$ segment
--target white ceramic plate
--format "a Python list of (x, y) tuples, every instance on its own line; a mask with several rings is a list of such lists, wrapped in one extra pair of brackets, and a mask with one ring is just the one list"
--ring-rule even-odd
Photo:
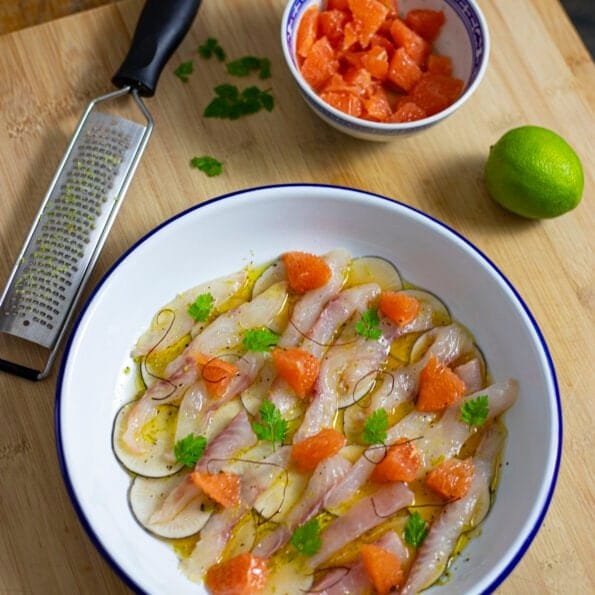
[(263, 263), (290, 249), (320, 253), (342, 246), (355, 255), (378, 255), (394, 261), (406, 279), (439, 295), (450, 307), (453, 315), (471, 330), (485, 355), (494, 379), (517, 378), (520, 383), (520, 399), (506, 417), (509, 436), (499, 492), (479, 538), (473, 540), (460, 558), (447, 585), (432, 590), (442, 595), (492, 591), (510, 572), (526, 550), (540, 526), (552, 496), (560, 458), (562, 424), (559, 397), (553, 364), (542, 336), (530, 312), (508, 281), (485, 256), (450, 228), (416, 210), (386, 198), (350, 189), (315, 185), (288, 185), (252, 189), (224, 196), (185, 211), (155, 229), (131, 248), (112, 268), (93, 293), (77, 322), (64, 355), (57, 386), (56, 417), (58, 451), (64, 477), (75, 507), (92, 540), (131, 587), (150, 593), (194, 594), (204, 591), (183, 576), (172, 548), (147, 533), (135, 522), (128, 507), (127, 494), (130, 478), (117, 461), (111, 449), (111, 430), (116, 411), (133, 396), (133, 377), (124, 370), (133, 363), (128, 353), (154, 313), (179, 291), (240, 268), (250, 262)]

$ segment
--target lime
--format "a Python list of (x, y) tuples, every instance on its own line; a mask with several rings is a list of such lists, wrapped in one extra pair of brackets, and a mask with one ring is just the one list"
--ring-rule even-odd
[(584, 184), (584, 175), (581, 163), (576, 153), (566, 141), (553, 131), (538, 126), (523, 126), (508, 131), (491, 147), (485, 170), (485, 182), (489, 195), (502, 206), (515, 213), (528, 218), (547, 218), (559, 216), (575, 208), (580, 202)]

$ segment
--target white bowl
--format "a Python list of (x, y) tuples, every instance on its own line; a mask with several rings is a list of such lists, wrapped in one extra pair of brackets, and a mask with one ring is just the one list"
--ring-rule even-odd
[(437, 53), (451, 57), (453, 65), (453, 76), (464, 81), (464, 88), (462, 94), (451, 106), (436, 114), (418, 121), (403, 123), (385, 123), (373, 122), (351, 116), (325, 103), (305, 80), (300, 72), (295, 51), (297, 32), (302, 15), (311, 5), (322, 6), (326, 5), (326, 0), (289, 0), (283, 15), (281, 30), (281, 44), (288, 67), (305, 101), (320, 118), (337, 129), (352, 136), (366, 140), (387, 141), (396, 137), (419, 132), (443, 120), (457, 110), (468, 100), (478, 87), (485, 73), (488, 64), (490, 43), (489, 33), (483, 14), (474, 0), (398, 0), (399, 14), (404, 14), (413, 9), (419, 8), (441, 10), (445, 13), (446, 20), (439, 37), (434, 43)]
[(130, 478), (117, 461), (111, 449), (111, 430), (116, 411), (134, 395), (134, 375), (125, 373), (126, 366), (133, 366), (129, 350), (155, 312), (181, 290), (243, 267), (250, 262), (263, 263), (290, 249), (321, 253), (342, 246), (355, 255), (378, 255), (394, 261), (406, 279), (439, 295), (450, 307), (453, 315), (470, 329), (484, 353), (494, 379), (516, 378), (520, 384), (520, 398), (505, 417), (509, 432), (499, 490), (479, 537), (473, 540), (453, 566), (450, 581), (427, 592), (439, 595), (490, 592), (507, 577), (528, 547), (540, 527), (552, 495), (560, 458), (562, 420), (555, 372), (545, 342), (529, 310), (509, 282), (485, 256), (454, 231), (421, 212), (390, 199), (350, 189), (315, 185), (289, 185), (252, 189), (227, 195), (187, 210), (156, 228), (125, 253), (99, 284), (78, 319), (66, 349), (57, 384), (56, 428), (59, 456), (66, 485), (78, 514), (93, 541), (124, 579), (137, 590), (153, 593), (197, 594), (205, 591), (187, 580), (179, 569), (176, 555), (169, 546), (145, 532), (133, 519), (126, 500)]

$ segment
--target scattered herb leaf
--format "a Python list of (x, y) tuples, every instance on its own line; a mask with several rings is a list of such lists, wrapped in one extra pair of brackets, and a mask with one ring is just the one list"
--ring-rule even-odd
[(370, 415), (367, 418), (364, 425), (363, 436), (364, 441), (369, 444), (383, 444), (387, 437), (388, 421), (388, 414), (384, 408), (379, 408)]
[(174, 74), (184, 82), (184, 83), (188, 82), (189, 76), (193, 71), (193, 64), (192, 60), (182, 63), (175, 69)]
[(214, 303), (214, 299), (211, 293), (206, 293), (197, 296), (196, 300), (188, 308), (187, 313), (195, 320), (201, 322), (205, 322), (208, 318), (212, 310)]
[(267, 58), (260, 58), (252, 56), (246, 56), (227, 63), (227, 70), (229, 74), (241, 77), (247, 76), (252, 72), (259, 71), (259, 78), (263, 80), (271, 77), (271, 69), (270, 60)]
[(248, 351), (259, 352), (264, 352), (268, 351), (273, 347), (277, 345), (279, 339), (279, 335), (267, 328), (263, 327), (263, 328), (250, 329), (244, 332), (243, 345)]
[(303, 524), (297, 527), (292, 536), (290, 542), (293, 547), (299, 552), (309, 556), (316, 554), (321, 549), (322, 541), (320, 535), (320, 525), (317, 518), (314, 518)]
[(204, 172), (207, 176), (211, 177), (221, 175), (223, 168), (223, 164), (216, 159), (210, 156), (193, 157), (191, 161), (191, 166), (196, 168)]
[(469, 425), (481, 426), (486, 420), (489, 412), (488, 397), (487, 395), (480, 395), (474, 399), (467, 401), (461, 408), (461, 420), (465, 423)]
[(381, 336), (382, 332), (379, 326), (379, 318), (377, 310), (375, 308), (371, 308), (362, 313), (361, 318), (357, 323), (355, 329), (358, 334), (368, 339), (378, 340)]
[(264, 109), (268, 111), (272, 111), (274, 104), (274, 99), (269, 90), (261, 90), (255, 86), (249, 87), (240, 92), (237, 86), (227, 84), (223, 84), (213, 88), (216, 96), (206, 107), (203, 116), (209, 118), (215, 118), (235, 120), (243, 116), (252, 114)]
[(427, 524), (416, 510), (409, 518), (404, 530), (404, 538), (406, 542), (416, 548), (420, 546), (426, 537), (428, 530)]
[(283, 443), (288, 430), (288, 423), (281, 415), (280, 410), (269, 400), (264, 400), (259, 410), (261, 422), (252, 422), (252, 428), (259, 439), (271, 442), (273, 446), (278, 442)]
[(205, 437), (200, 435), (195, 435), (192, 433), (176, 442), (174, 446), (174, 454), (177, 461), (182, 463), (188, 467), (194, 467), (197, 462), (202, 456), (207, 445), (207, 441)]
[(225, 60), (226, 56), (225, 52), (218, 42), (215, 38), (208, 38), (206, 42), (198, 47), (197, 50), (200, 56), (206, 59), (210, 59), (213, 55), (221, 62)]

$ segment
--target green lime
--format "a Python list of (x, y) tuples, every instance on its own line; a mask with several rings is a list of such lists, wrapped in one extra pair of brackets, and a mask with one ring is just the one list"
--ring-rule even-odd
[(555, 133), (545, 128), (534, 126), (524, 126), (507, 131), (491, 148), (485, 169), (485, 182), (489, 195), (497, 202), (510, 211), (528, 218), (547, 218), (559, 216), (575, 208), (580, 202), (584, 186), (584, 175), (581, 163), (576, 153), (566, 141)]

